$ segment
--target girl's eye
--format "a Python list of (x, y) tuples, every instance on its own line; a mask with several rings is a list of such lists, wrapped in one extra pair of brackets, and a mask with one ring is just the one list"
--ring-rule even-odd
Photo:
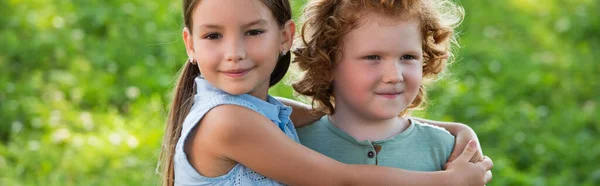
[(416, 59), (416, 57), (412, 55), (405, 55), (401, 57), (401, 60), (412, 60)]
[(206, 35), (202, 38), (210, 40), (214, 40), (218, 39), (222, 37), (220, 34), (215, 33), (211, 33)]
[(265, 32), (262, 30), (249, 30), (251, 31), (247, 31), (245, 35), (250, 36), (254, 36), (259, 35)]
[(381, 60), (381, 57), (377, 55), (368, 55), (370, 56), (366, 56), (365, 59), (370, 60)]

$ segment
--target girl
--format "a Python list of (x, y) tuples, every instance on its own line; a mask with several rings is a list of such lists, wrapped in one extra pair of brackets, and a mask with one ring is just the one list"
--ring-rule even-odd
[(433, 78), (443, 70), (451, 54), (449, 45), (454, 41), (453, 30), (461, 21), (464, 14), (460, 7), (447, 0), (376, 0), (348, 1), (314, 0), (305, 7), (301, 46), (295, 52), (296, 56), (295, 61), (306, 72), (304, 77), (293, 86), (297, 92), (312, 97), (317, 109), (329, 114), (313, 124), (297, 129), (303, 145), (344, 163), (382, 165), (411, 170), (426, 171), (441, 170), (448, 159), (454, 145), (454, 137), (444, 130), (405, 117), (408, 111), (421, 105), (425, 99), (425, 89), (422, 82), (422, 78)]
[(472, 142), (458, 159), (450, 164), (447, 171), (426, 173), (366, 165), (349, 165), (338, 162), (300, 145), (294, 126), (290, 120), (291, 109), (267, 94), (268, 88), (278, 82), (286, 72), (290, 61), (289, 49), (292, 43), (295, 27), (291, 17), (289, 2), (285, 0), (183, 0), (185, 26), (183, 36), (189, 58), (179, 78), (163, 144), (162, 154), (164, 185), (279, 185), (283, 184), (298, 185), (395, 185), (399, 184), (422, 185), (482, 185), (489, 177), (484, 173), (492, 167), (492, 162), (469, 163), (468, 159), (477, 151)]

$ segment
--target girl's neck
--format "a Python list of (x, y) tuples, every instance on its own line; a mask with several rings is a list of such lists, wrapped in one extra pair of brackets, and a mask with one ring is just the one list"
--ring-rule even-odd
[(267, 82), (266, 84), (264, 84), (255, 88), (255, 89), (247, 93), (248, 94), (252, 96), (256, 97), (262, 100), (267, 101), (268, 95), (268, 91), (269, 87)]
[(335, 114), (329, 117), (332, 124), (344, 131), (359, 141), (369, 140), (371, 141), (384, 140), (392, 137), (406, 130), (410, 124), (407, 118), (399, 117), (395, 117), (387, 119), (380, 120), (370, 119), (343, 109), (336, 109)]

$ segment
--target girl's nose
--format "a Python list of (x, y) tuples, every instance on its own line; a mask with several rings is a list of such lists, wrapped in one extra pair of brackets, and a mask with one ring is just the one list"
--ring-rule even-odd
[(234, 38), (236, 39), (232, 39), (227, 43), (229, 43), (226, 47), (225, 57), (227, 61), (231, 61), (233, 62), (242, 60), (245, 58), (246, 52), (245, 47), (242, 40), (239, 38)]

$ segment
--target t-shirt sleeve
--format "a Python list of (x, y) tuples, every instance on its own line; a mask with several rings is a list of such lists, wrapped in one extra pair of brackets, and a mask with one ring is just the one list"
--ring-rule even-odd
[(434, 148), (436, 152), (432, 152), (436, 158), (439, 162), (437, 162), (441, 170), (449, 158), (454, 148), (455, 142), (455, 137), (451, 135), (448, 131), (443, 128), (436, 126), (428, 124), (422, 124), (424, 128), (427, 132), (429, 134), (430, 144), (437, 146)]

